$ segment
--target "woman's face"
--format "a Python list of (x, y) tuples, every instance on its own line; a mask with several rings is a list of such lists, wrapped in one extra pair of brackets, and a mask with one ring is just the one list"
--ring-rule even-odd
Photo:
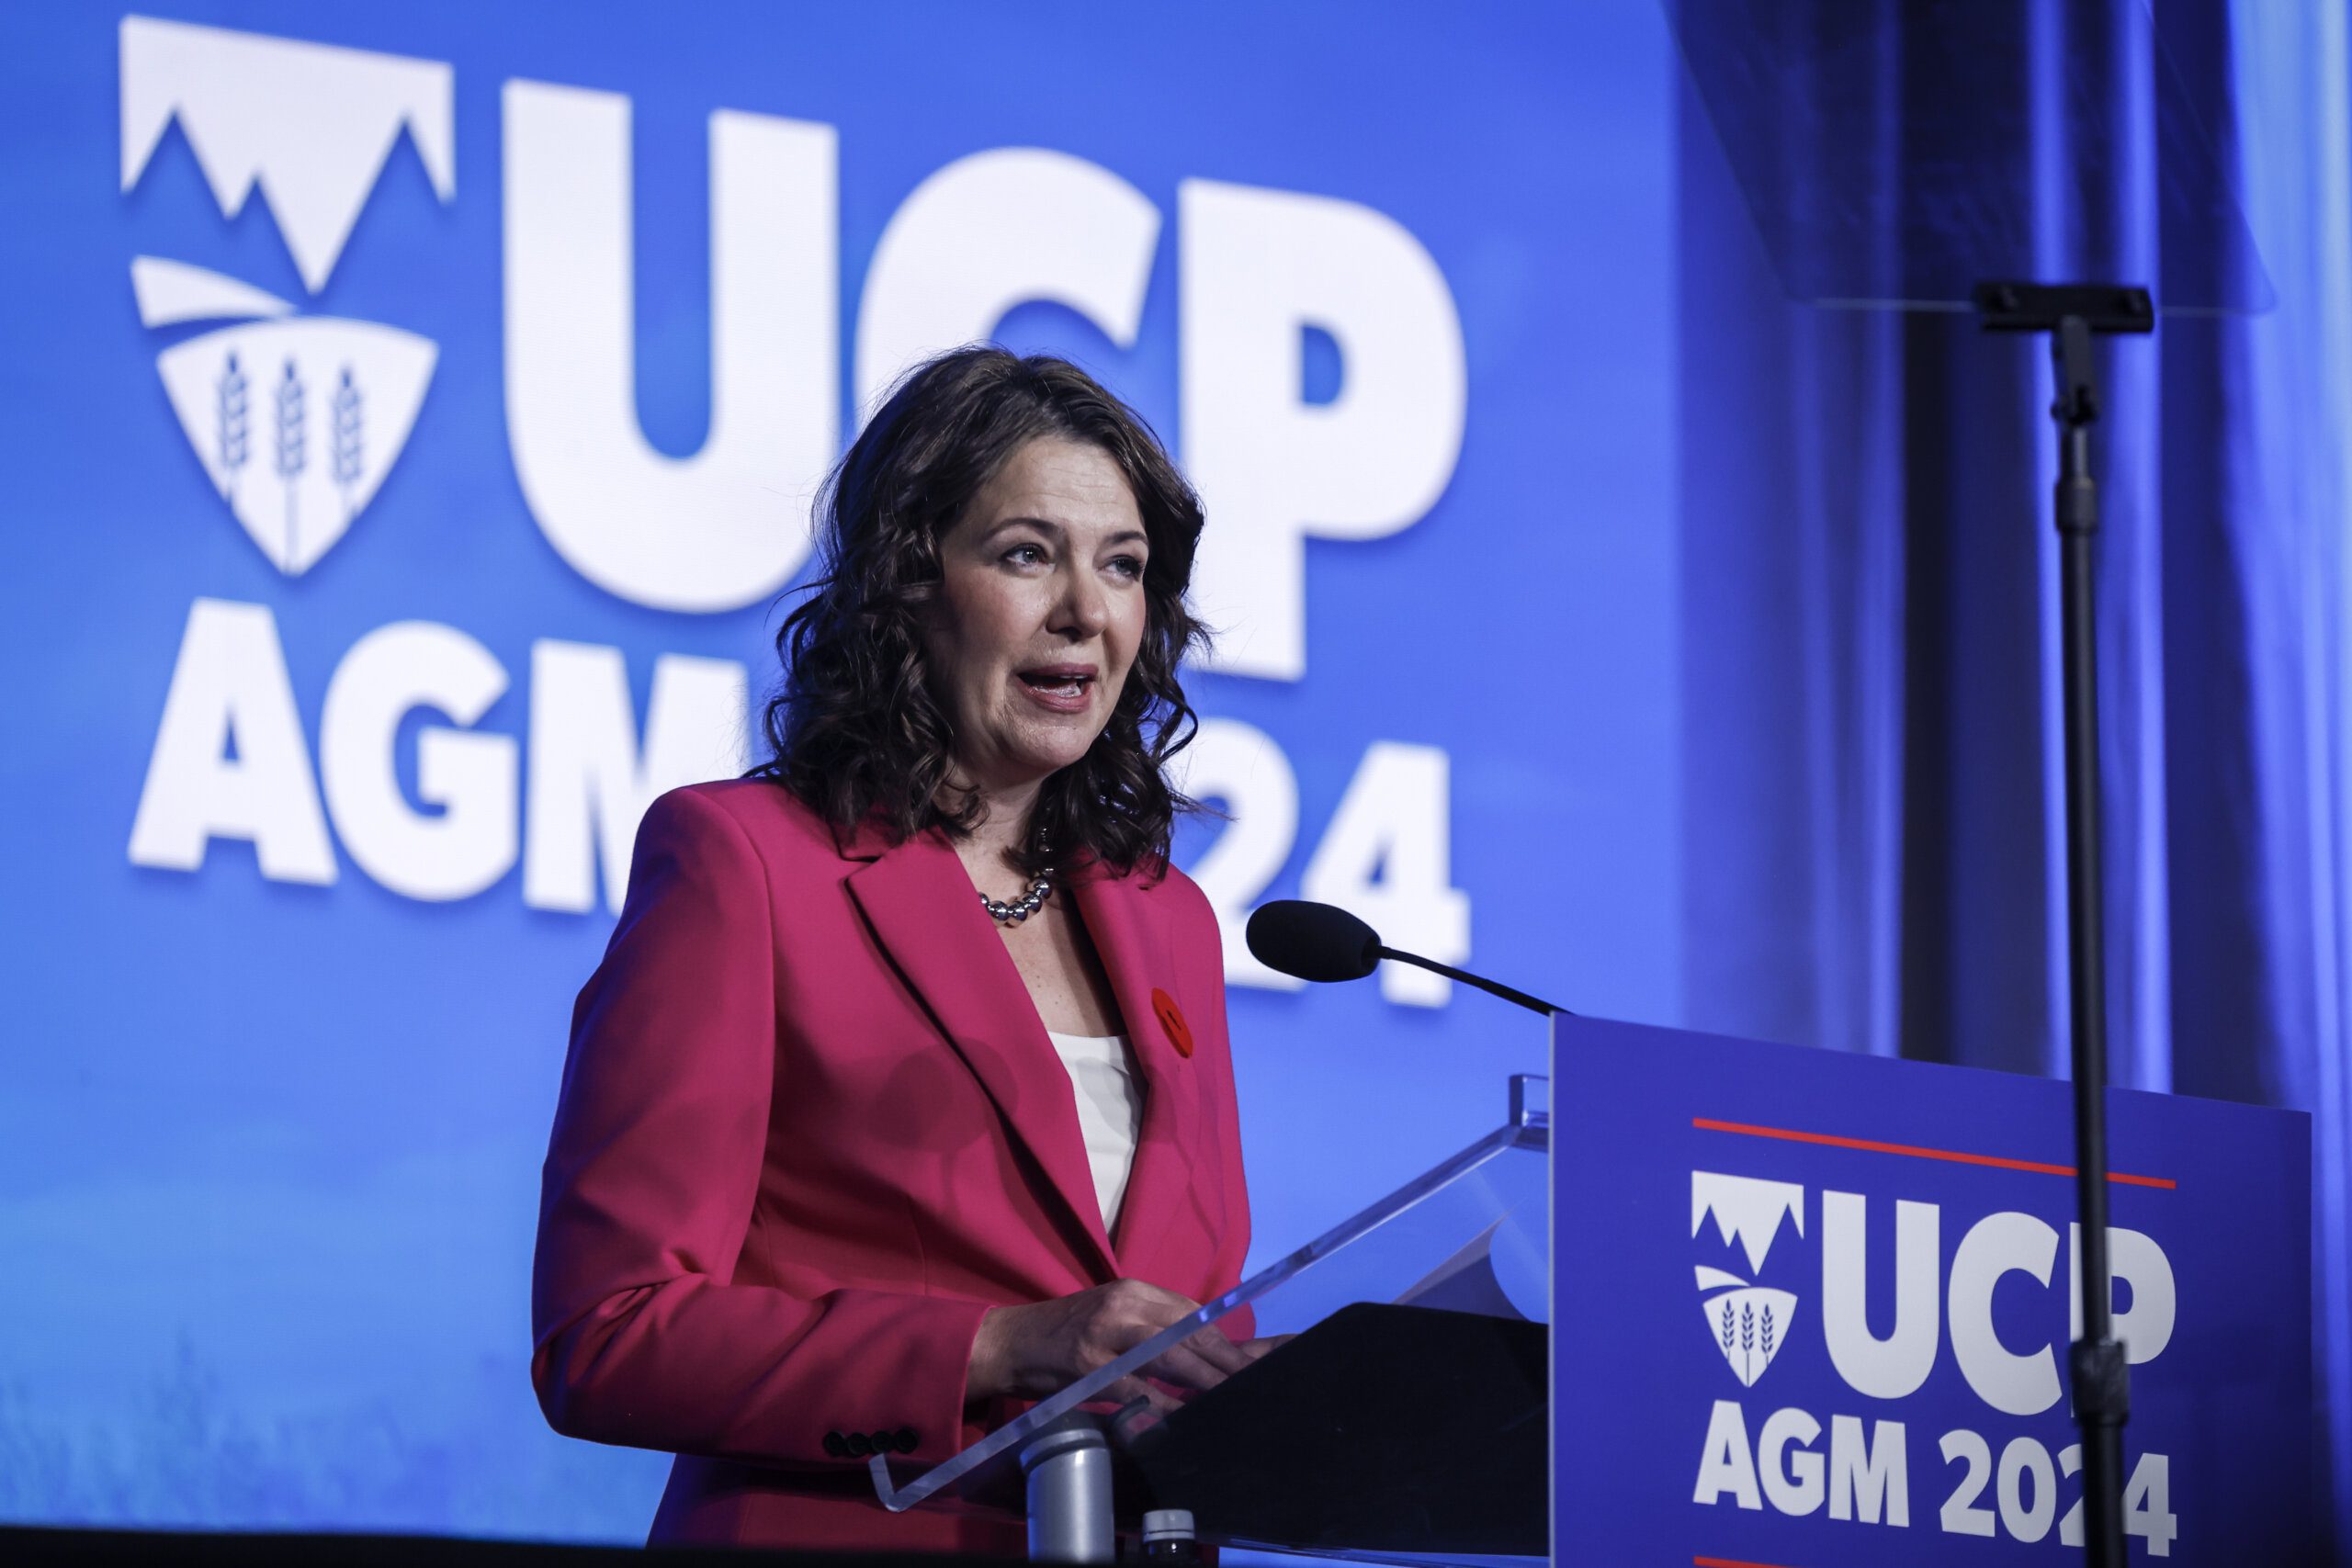
[(1149, 548), (1139, 510), (1124, 473), (1105, 450), (1090, 444), (1047, 435), (1018, 448), (939, 541), (943, 585), (925, 638), (933, 686), (955, 727), (956, 761), (967, 782), (989, 794), (1029, 786), (1082, 758), (1109, 720), (1145, 631), (1148, 608), (1142, 577)]

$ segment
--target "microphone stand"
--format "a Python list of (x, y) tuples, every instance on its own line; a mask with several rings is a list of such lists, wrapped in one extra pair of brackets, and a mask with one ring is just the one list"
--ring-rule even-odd
[(1540, 1014), (1575, 1017), (1570, 1010), (1499, 983), (1422, 956), (1375, 942), (1371, 951), (1379, 958), (1408, 964), (1472, 986)]
[(2051, 333), (2056, 395), (2051, 411), (2059, 437), (2059, 467), (2054, 496), (2055, 523), (2060, 538), (2070, 1010), (2083, 1335), (2071, 1348), (2072, 1396), (2082, 1441), (2090, 1568), (2120, 1568), (2127, 1559), (2122, 1523), (2122, 1427), (2129, 1416), (2128, 1360), (2112, 1334), (2105, 1112), (2107, 1077), (2093, 543), (2098, 526), (2098, 493), (2090, 467), (2090, 427), (2098, 413), (2093, 335), (2152, 332), (2154, 313), (2147, 289), (2107, 285), (2052, 286), (1985, 283), (1973, 295), (1985, 330)]

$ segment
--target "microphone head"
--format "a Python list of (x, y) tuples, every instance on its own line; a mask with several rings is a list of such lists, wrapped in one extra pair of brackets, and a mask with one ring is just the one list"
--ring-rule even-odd
[(1276, 900), (1261, 906), (1250, 916), (1246, 930), (1247, 947), (1259, 961), (1282, 973), (1310, 981), (1331, 982), (1357, 979), (1371, 975), (1380, 960), (1380, 938), (1368, 924), (1344, 910), (1329, 905), (1302, 900)]

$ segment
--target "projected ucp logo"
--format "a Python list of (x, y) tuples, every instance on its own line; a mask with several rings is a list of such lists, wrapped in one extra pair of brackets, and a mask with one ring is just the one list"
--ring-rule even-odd
[[(304, 572), (333, 546), (371, 499), (405, 442), (437, 358), (432, 342), (385, 324), (297, 315), (293, 304), (240, 280), (170, 259), (140, 256), (130, 267), (141, 321), (153, 329), (209, 321), (239, 322), (180, 342), (159, 355), (158, 367), (179, 423), (218, 491), (265, 556), (288, 576)], [(399, 131), (407, 128), (443, 201), (455, 195), (449, 67), (131, 18), (123, 25), (120, 92), (123, 187), (135, 185), (176, 113), (222, 212), (233, 216), (261, 185), (310, 294), (323, 288)]]
[[(806, 561), (808, 531), (789, 525), (842, 446), (837, 138), (832, 127), (720, 108), (709, 116), (711, 417), (701, 451), (675, 459), (651, 447), (636, 420), (629, 99), (518, 79), (503, 85), (501, 130), (505, 433), (530, 518), (571, 570), (627, 602), (673, 613), (729, 613), (769, 600)], [(250, 840), (267, 878), (332, 884), (341, 851), (380, 885), (414, 899), (466, 898), (521, 864), (523, 900), (547, 909), (618, 908), (638, 817), (662, 789), (741, 771), (750, 672), (731, 660), (660, 656), (640, 726), (621, 649), (542, 639), (532, 646), (526, 736), (475, 728), (512, 677), (466, 630), (402, 619), (361, 637), (334, 668), (311, 756), (271, 606), (199, 599), (191, 605), (130, 840), (135, 863), (196, 872), (214, 838)], [(1220, 632), (1218, 669), (1289, 681), (1306, 671), (1306, 540), (1388, 535), (1420, 519), (1447, 484), (1463, 440), (1464, 355), (1452, 293), (1419, 242), (1370, 208), (1321, 197), (1187, 179), (1176, 200), (1182, 460), (1216, 517), (1195, 570), (1195, 598)], [(163, 334), (155, 363), (179, 428), (222, 509), (286, 579), (287, 594), (356, 526), (402, 454), (447, 349), (398, 322), (338, 318), (177, 256), (130, 258), (140, 321)], [(176, 121), (224, 220), (262, 191), (310, 299), (324, 290), (401, 136), (410, 138), (441, 203), (460, 200), (450, 64), (131, 16), (120, 24), (121, 188), (137, 186)], [(978, 151), (932, 174), (901, 203), (869, 258), (847, 361), (863, 408), (916, 357), (988, 334), (1012, 306), (1036, 299), (1068, 305), (1124, 347), (1136, 342), (1163, 214), (1125, 179), (1088, 161), (1034, 148)], [(1373, 739), (1305, 867), (1306, 895), (1356, 908), (1407, 947), (1457, 963), (1469, 955), (1469, 899), (1450, 886), (1448, 758), (1430, 746)], [(1227, 926), (1227, 976), (1242, 985), (1291, 986), (1250, 959), (1238, 926), (1300, 834), (1297, 786), (1280, 746), (1250, 726), (1210, 716), (1185, 758), (1189, 791), (1223, 801), (1234, 819), (1193, 870)], [(1339, 343), (1345, 368), (1338, 398), (1311, 405), (1301, 395), (1302, 333), (1311, 323)], [(1381, 983), (1395, 1001), (1442, 1002), (1445, 982), (1396, 964)], [(417, 807), (398, 782), (403, 721), (422, 709), (448, 722), (413, 728)]]

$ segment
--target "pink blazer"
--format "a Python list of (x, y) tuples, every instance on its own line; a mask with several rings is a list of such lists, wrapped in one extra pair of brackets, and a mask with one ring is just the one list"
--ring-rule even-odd
[(840, 850), (821, 822), (778, 785), (742, 780), (675, 790), (656, 801), (639, 826), (627, 902), (602, 963), (580, 994), (544, 1179), (534, 1276), (534, 1383), (549, 1423), (565, 1435), (678, 1453), (650, 1537), (656, 1541), (1022, 1552), (1018, 1524), (920, 1510), (893, 1517), (876, 1503), (860, 1453), (882, 1443), (921, 1467), (944, 1459), (1014, 1412), (966, 1407), (965, 1373), (978, 1323), (989, 1305), (1041, 1301), (1126, 1276), (1204, 1300), (1235, 1285), (1250, 1239), (1216, 925), (1203, 894), (1179, 871), (1155, 882), (1081, 867), (1070, 886), (1118, 1001), (1146, 1092), (1139, 1140), (1114, 1234), (1102, 1228), (1069, 1081), (1011, 958), (946, 840), (933, 832), (893, 847), (870, 834)]

